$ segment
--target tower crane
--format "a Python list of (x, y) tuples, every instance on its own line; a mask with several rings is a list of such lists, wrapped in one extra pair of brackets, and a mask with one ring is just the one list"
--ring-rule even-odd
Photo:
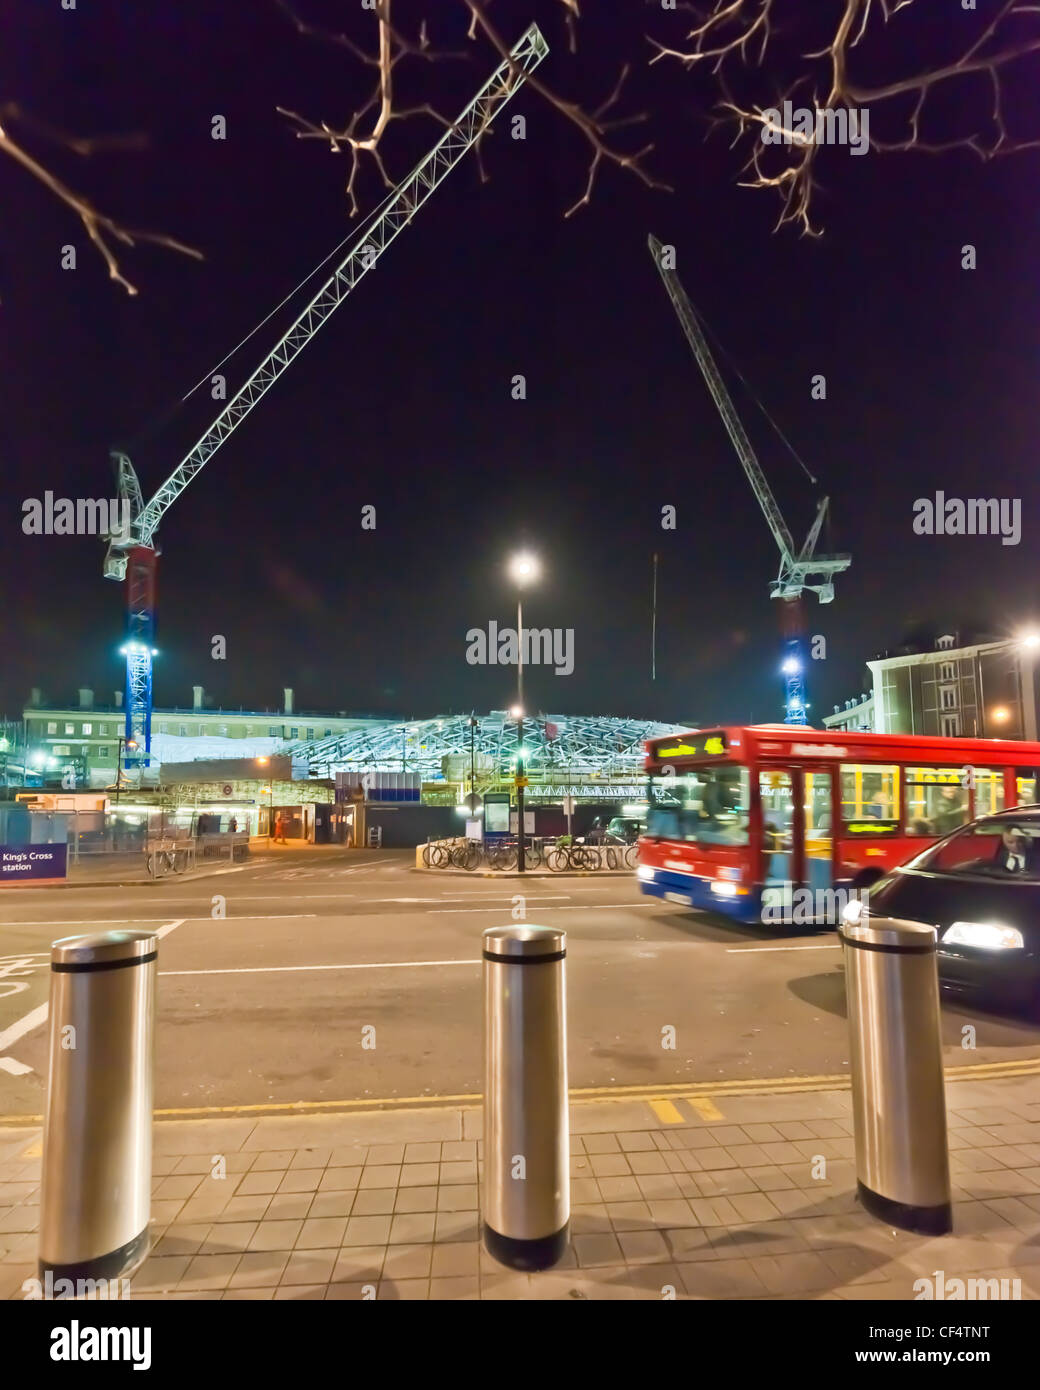
[(786, 723), (803, 725), (807, 723), (803, 669), (801, 600), (804, 590), (815, 592), (822, 604), (834, 599), (834, 575), (847, 569), (851, 562), (850, 554), (816, 555), (815, 549), (828, 508), (829, 498), (819, 500), (815, 519), (800, 550), (795, 550), (795, 543), (717, 367), (701, 325), (674, 269), (666, 263), (663, 245), (651, 234), (647, 243), (688, 342), (781, 554), (778, 573), (769, 596), (783, 600), (785, 647)]
[(548, 52), (548, 45), (537, 25), (532, 23), (452, 125), (406, 179), (398, 185), (299, 315), (166, 481), (145, 504), (135, 468), (125, 452), (112, 451), (119, 498), (130, 520), (123, 530), (109, 535), (103, 576), (127, 583), (125, 731), (129, 765), (147, 766), (151, 757), (152, 665), (155, 618), (155, 581), (158, 553), (157, 530), (162, 517), (201, 469), (348, 295), (443, 180), (470, 149)]

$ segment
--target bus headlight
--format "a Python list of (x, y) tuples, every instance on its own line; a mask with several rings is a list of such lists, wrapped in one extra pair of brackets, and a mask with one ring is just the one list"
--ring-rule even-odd
[(637, 878), (646, 881), (653, 881), (655, 878), (655, 869), (650, 866), (641, 864), (637, 868), (636, 874)]
[(959, 921), (952, 924), (942, 936), (943, 944), (962, 945), (988, 950), (1022, 949), (1024, 945), (1022, 934), (1018, 930), (999, 923), (980, 923)]
[(719, 896), (734, 897), (738, 895), (739, 890), (737, 884), (724, 880), (717, 880), (711, 880), (711, 891)]

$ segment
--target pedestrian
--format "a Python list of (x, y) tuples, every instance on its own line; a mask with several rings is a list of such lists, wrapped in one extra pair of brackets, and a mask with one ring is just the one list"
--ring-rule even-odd
[(237, 832), (238, 828), (237, 818), (233, 815), (230, 819), (228, 829), (229, 833), (233, 834)]
[(285, 821), (280, 811), (275, 818), (275, 828), (274, 843), (281, 843), (286, 844), (287, 842), (285, 835)]

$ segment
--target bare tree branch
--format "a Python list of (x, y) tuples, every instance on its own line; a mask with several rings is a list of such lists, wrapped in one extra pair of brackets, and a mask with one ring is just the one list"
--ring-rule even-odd
[[(291, 18), (299, 32), (343, 46), (368, 66), (377, 68), (376, 87), (365, 103), (356, 109), (345, 127), (337, 130), (326, 122), (315, 123), (281, 107), (277, 109), (297, 126), (297, 137), (326, 139), (334, 152), (351, 151), (351, 167), (347, 185), (352, 217), (359, 211), (355, 188), (363, 154), (371, 156), (386, 187), (393, 186), (381, 156), (380, 142), (391, 122), (417, 115), (431, 116), (448, 129), (452, 123), (429, 104), (398, 109), (394, 103), (393, 74), (398, 61), (417, 55), (428, 60), (471, 56), (453, 51), (432, 50), (423, 22), (418, 43), (408, 41), (391, 21), (391, 0), (378, 0), (372, 11), (378, 23), (378, 55), (369, 53), (351, 37), (316, 28), (302, 20), (287, 0), (277, 0), (278, 7)], [(578, 104), (564, 99), (533, 73), (526, 73), (526, 84), (579, 130), (591, 148), (590, 164), (584, 193), (567, 212), (567, 217), (589, 201), (598, 170), (603, 161), (631, 171), (648, 187), (667, 188), (644, 170), (642, 162), (654, 148), (651, 143), (632, 153), (616, 149), (611, 142), (613, 131), (648, 119), (645, 112), (613, 120), (604, 119), (618, 102), (630, 68), (626, 63), (611, 94), (591, 115)], [(519, 71), (507, 44), (489, 17), (487, 0), (455, 0), (469, 15), (468, 37), (475, 41), (483, 38), (514, 73)], [(558, 0), (564, 13), (570, 52), (577, 52), (577, 22), (580, 17), (578, 0)], [(475, 143), (482, 178), (487, 178), (481, 158), (481, 134)], [(373, 112), (377, 113), (366, 135), (359, 132)]]
[[(139, 240), (161, 245), (197, 259), (203, 258), (200, 251), (164, 234), (142, 231), (126, 227), (100, 212), (84, 197), (77, 193), (31, 155), (8, 131), (8, 124), (15, 119), (24, 119), (16, 105), (8, 103), (0, 112), (0, 150), (18, 163), (69, 207), (77, 215), (108, 267), (109, 277), (125, 288), (128, 294), (135, 295), (138, 289), (122, 275), (117, 257), (108, 240), (113, 240), (133, 248)], [(96, 149), (112, 147), (109, 141), (80, 139), (69, 143), (76, 153), (87, 156)], [(51, 129), (49, 137), (65, 144), (65, 138)], [(123, 138), (133, 142), (134, 136)]]
[[(778, 226), (794, 222), (805, 234), (816, 235), (810, 214), (821, 145), (779, 125), (774, 113), (800, 91), (806, 92), (805, 106), (812, 112), (875, 112), (889, 102), (894, 119), (903, 120), (907, 134), (896, 139), (869, 138), (870, 149), (880, 152), (907, 151), (941, 153), (964, 148), (984, 160), (1036, 147), (1040, 139), (1010, 138), (1002, 102), (1001, 70), (1040, 50), (1040, 4), (1017, 0), (1002, 0), (992, 18), (955, 59), (933, 68), (872, 85), (851, 77), (850, 53), (864, 42), (875, 19), (884, 25), (916, 4), (916, 0), (842, 0), (829, 43), (803, 57), (809, 65), (769, 106), (734, 99), (724, 82), (723, 66), (737, 59), (760, 68), (773, 39), (779, 0), (716, 0), (709, 13), (700, 12), (681, 49), (649, 39), (656, 52), (650, 63), (670, 58), (688, 69), (705, 62), (719, 75), (725, 98), (718, 104), (722, 122), (734, 125), (734, 144), (746, 135), (751, 139), (743, 186), (773, 189), (782, 200)], [(989, 131), (931, 141), (920, 133), (928, 99), (942, 85), (981, 74), (987, 76), (993, 96)], [(790, 151), (783, 168), (774, 169), (778, 141)], [(825, 79), (827, 94), (821, 101), (816, 94), (816, 79)], [(913, 97), (908, 113), (902, 115), (898, 103), (901, 97)], [(1030, 35), (1012, 32), (1028, 25), (1035, 31)], [(794, 20), (797, 0), (787, 10)]]

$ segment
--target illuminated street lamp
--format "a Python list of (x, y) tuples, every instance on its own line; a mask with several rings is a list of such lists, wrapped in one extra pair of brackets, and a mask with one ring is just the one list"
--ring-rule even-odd
[[(518, 592), (517, 611), (517, 703), (512, 712), (517, 722), (517, 749), (516, 778), (518, 829), (518, 873), (525, 873), (524, 794), (526, 780), (523, 754), (524, 750), (523, 699), (523, 637), (521, 592)], [(509, 565), (509, 573), (520, 591), (529, 583), (537, 579), (540, 574), (540, 565), (536, 557), (526, 552), (522, 552), (513, 556)]]
[(1003, 706), (994, 708), (991, 712), (991, 716), (995, 722), (1002, 723), (1007, 721), (1009, 717), (1009, 710)]

